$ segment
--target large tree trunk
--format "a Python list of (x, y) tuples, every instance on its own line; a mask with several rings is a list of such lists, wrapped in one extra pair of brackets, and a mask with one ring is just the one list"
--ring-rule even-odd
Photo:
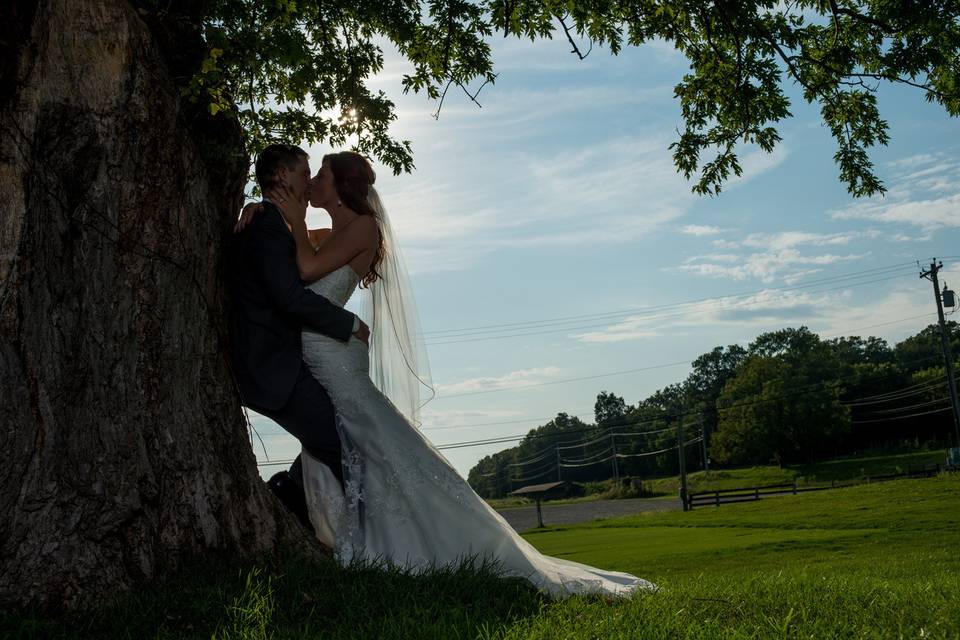
[(0, 69), (0, 381), (0, 603), (44, 608), (83, 605), (102, 595), (130, 588), (176, 565), (179, 559), (211, 551), (246, 556), (293, 545), (312, 548), (304, 531), (267, 491), (258, 475), (227, 360), (220, 247), (240, 203), (247, 167), (240, 130), (226, 118), (207, 121), (210, 140), (198, 140), (197, 116), (186, 113), (160, 48), (136, 11), (122, 0), (15, 0), (0, 12), (4, 21)]

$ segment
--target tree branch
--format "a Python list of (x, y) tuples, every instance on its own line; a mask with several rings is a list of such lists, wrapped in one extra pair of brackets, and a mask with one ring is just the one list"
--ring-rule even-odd
[(849, 17), (861, 22), (864, 22), (880, 29), (887, 33), (893, 33), (894, 29), (892, 26), (876, 18), (870, 16), (864, 15), (845, 7), (838, 7), (835, 1), (831, 0), (831, 3), (835, 12)]
[(558, 19), (572, 48), (571, 53), (575, 53), (581, 61), (583, 60), (591, 53), (593, 44), (592, 40), (589, 40), (590, 46), (586, 54), (582, 53), (573, 38), (569, 28), (566, 24), (564, 17), (558, 17)]
[(432, 117), (436, 120), (438, 120), (447, 93), (452, 83), (454, 82), (453, 79), (449, 79), (446, 84), (441, 94), (438, 106), (438, 108)]

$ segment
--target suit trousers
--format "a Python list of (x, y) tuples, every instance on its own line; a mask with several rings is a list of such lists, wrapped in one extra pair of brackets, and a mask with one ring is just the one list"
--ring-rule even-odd
[[(301, 361), (300, 368), (293, 392), (285, 405), (278, 410), (267, 410), (251, 404), (251, 409), (272, 419), (288, 432), (299, 440), (305, 449), (314, 457), (329, 467), (339, 482), (343, 486), (343, 474), (341, 460), (341, 445), (336, 426), (335, 409), (325, 389), (311, 374), (306, 364)], [(302, 488), (303, 484), (301, 463), (299, 454), (290, 469), (290, 474), (294, 482)]]

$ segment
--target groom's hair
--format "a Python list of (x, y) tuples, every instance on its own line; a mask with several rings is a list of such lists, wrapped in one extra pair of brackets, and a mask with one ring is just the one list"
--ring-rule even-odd
[(299, 158), (309, 158), (307, 152), (295, 145), (283, 144), (270, 144), (259, 153), (255, 163), (255, 172), (257, 181), (262, 192), (277, 185), (277, 173), (281, 165), (291, 170), (295, 168)]

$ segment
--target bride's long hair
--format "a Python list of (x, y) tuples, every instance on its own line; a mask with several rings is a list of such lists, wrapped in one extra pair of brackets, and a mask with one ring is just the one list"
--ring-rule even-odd
[(338, 196), (344, 204), (359, 215), (368, 215), (374, 217), (380, 230), (378, 245), (372, 262), (367, 273), (361, 280), (362, 287), (366, 288), (382, 277), (380, 269), (385, 257), (385, 244), (381, 214), (370, 204), (370, 194), (376, 179), (376, 175), (366, 156), (352, 151), (342, 151), (322, 156), (322, 162), (327, 162), (333, 177), (334, 185)]

